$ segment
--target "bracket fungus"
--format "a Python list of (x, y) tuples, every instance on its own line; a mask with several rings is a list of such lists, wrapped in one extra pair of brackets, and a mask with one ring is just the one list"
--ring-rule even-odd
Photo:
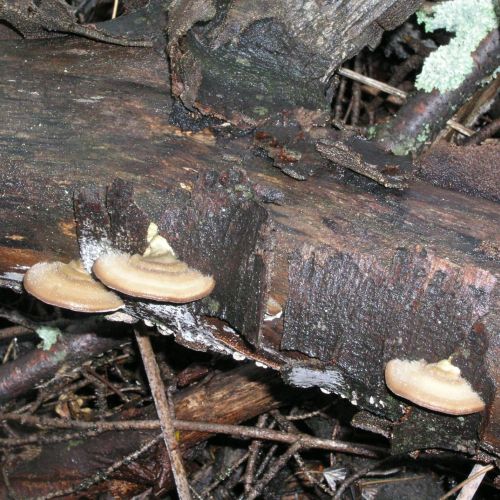
[(464, 415), (482, 411), (485, 407), (485, 403), (477, 393), (473, 390), (471, 386), (461, 375), (460, 369), (452, 364), (448, 359), (429, 364), (423, 360), (416, 361), (393, 359), (387, 363), (385, 370), (385, 377), (386, 383), (390, 390), (397, 395), (409, 400), (422, 407), (446, 414), (457, 415)]
[(123, 301), (114, 293), (92, 278), (84, 269), (80, 261), (72, 261), (68, 263), (56, 262), (44, 262), (33, 265), (25, 274), (23, 282), (26, 291), (40, 300), (48, 304), (75, 311), (93, 313), (116, 311), (124, 306)]
[(183, 303), (194, 301), (209, 295), (214, 288), (215, 282), (211, 276), (205, 276), (200, 272), (190, 268), (183, 262), (176, 259), (173, 254), (141, 256), (137, 254), (133, 255), (120, 252), (113, 252), (100, 257), (94, 264), (93, 271), (100, 280), (108, 287), (131, 296), (166, 302)]
[(196, 270), (191, 268), (185, 263), (177, 259), (173, 251), (164, 238), (158, 235), (156, 225), (151, 224), (148, 234), (149, 245), (143, 255), (136, 254), (132, 255), (121, 252), (112, 252), (99, 257), (94, 264), (93, 271), (98, 278), (108, 287), (131, 296), (153, 300), (176, 303), (186, 303), (201, 299), (211, 293), (215, 285), (213, 277), (207, 276)]

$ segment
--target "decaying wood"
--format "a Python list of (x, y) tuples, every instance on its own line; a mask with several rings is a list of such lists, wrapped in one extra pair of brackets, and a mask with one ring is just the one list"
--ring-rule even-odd
[[(0, 124), (1, 199), (0, 283), (19, 290), (23, 271), (35, 261), (57, 257), (66, 260), (79, 256), (74, 228), (73, 191), (87, 194), (85, 203), (96, 200), (96, 208), (77, 220), (89, 222), (89, 241), (97, 242), (96, 228), (104, 229), (110, 243), (143, 245), (146, 222), (155, 221), (176, 252), (191, 265), (217, 274), (216, 303), (204, 302), (201, 309), (128, 301), (127, 312), (154, 322), (167, 333), (174, 333), (178, 341), (196, 348), (245, 353), (283, 371), (288, 380), (300, 386), (319, 386), (349, 398), (362, 408), (396, 422), (393, 445), (397, 451), (415, 448), (408, 436), (418, 430), (420, 448), (440, 446), (472, 452), (482, 447), (492, 454), (500, 452), (500, 370), (498, 265), (483, 250), (498, 241), (498, 205), (412, 180), (404, 193), (390, 191), (363, 177), (339, 167), (320, 169), (303, 184), (285, 176), (256, 150), (251, 137), (232, 137), (223, 125), (213, 131), (184, 132), (168, 122), (172, 106), (164, 57), (149, 50), (103, 46), (76, 40), (55, 40), (47, 42), (3, 42), (0, 63), (6, 77), (0, 81), (0, 114), (6, 118)], [(383, 363), (392, 356), (435, 361), (450, 356), (489, 404), (486, 414), (455, 419), (412, 408), (407, 418), (399, 420), (409, 407), (387, 391), (383, 382)], [(268, 294), (285, 306), (284, 319), (256, 323)], [(253, 289), (251, 313), (246, 316), (242, 299)], [(278, 192), (281, 205), (260, 203), (270, 193)], [(215, 329), (207, 315), (227, 321), (225, 328)], [(82, 249), (89, 248), (81, 231), (79, 241)], [(107, 205), (101, 196), (105, 187), (109, 186)], [(236, 260), (245, 244), (251, 247)], [(113, 183), (116, 176), (129, 182)], [(240, 233), (248, 220), (247, 233)]]
[(31, 391), (37, 385), (51, 378), (60, 370), (68, 371), (79, 366), (91, 357), (100, 355), (105, 352), (114, 348), (118, 348), (125, 340), (119, 335), (109, 336), (113, 327), (108, 324), (106, 328), (106, 332), (73, 334), (69, 332), (60, 338), (58, 342), (48, 350), (36, 349), (6, 364), (0, 365), (0, 402), (4, 403), (7, 401)]
[(159, 1), (154, 1), (143, 9), (122, 18), (114, 23), (102, 23), (83, 25), (78, 23), (69, 4), (61, 0), (42, 0), (35, 2), (28, 0), (10, 0), (0, 2), (0, 22), (6, 22), (8, 26), (25, 37), (38, 39), (43, 38), (55, 37), (70, 33), (86, 37), (91, 39), (118, 45), (152, 47), (153, 43), (155, 28), (151, 21), (161, 15), (161, 5)]
[(500, 176), (498, 172), (498, 164), (500, 156), (500, 144), (487, 144), (480, 146), (475, 145), (458, 147), (443, 141), (433, 147), (418, 159), (417, 166), (417, 175), (421, 178), (431, 182), (435, 185), (454, 190), (473, 196), (479, 196), (500, 203)]
[[(378, 149), (375, 144), (357, 137), (350, 137), (340, 141), (319, 141), (316, 146), (321, 155), (338, 165), (342, 166), (369, 178), (388, 188), (403, 189), (407, 187), (412, 168), (411, 161), (404, 157), (392, 158)], [(365, 161), (366, 157), (370, 161)]]
[[(45, 495), (60, 489), (76, 487), (84, 480), (118, 460), (138, 449), (158, 434), (158, 430), (130, 430), (124, 431), (111, 431), (83, 439), (45, 445), (33, 454), (17, 460), (12, 466), (3, 466), (11, 486), (19, 499)], [(285, 391), (278, 376), (253, 366), (248, 365), (215, 376), (208, 382), (181, 391), (174, 396), (175, 414), (178, 419), (214, 422), (236, 423), (250, 419), (284, 403), (295, 391)], [(150, 479), (134, 477), (132, 464), (129, 469), (126, 465), (114, 473), (110, 479), (115, 479), (117, 483), (106, 483), (105, 489), (110, 487), (123, 495), (137, 488), (143, 488), (143, 483), (155, 485), (156, 477)], [(181, 431), (178, 438), (185, 453), (192, 447), (208, 438), (209, 433), (197, 431)], [(154, 408), (130, 410), (124, 418), (155, 418)], [(156, 454), (148, 453), (147, 461), (154, 470)], [(0, 496), (7, 497), (5, 482), (0, 481)], [(91, 496), (99, 492), (100, 484), (86, 493)], [(172, 477), (167, 477), (168, 483), (172, 486)]]
[(300, 107), (312, 110), (327, 109), (330, 78), (343, 61), (355, 55), (365, 46), (375, 47), (379, 43), (384, 30), (394, 29), (415, 11), (422, 2), (418, 0), (345, 0), (334, 2), (270, 1), (264, 0), (248, 2), (244, 0), (214, 2), (210, 0), (181, 0), (170, 7), (167, 29), (169, 37), (168, 51), (172, 70), (172, 91), (189, 108), (230, 121), (241, 126), (252, 126), (285, 109)]

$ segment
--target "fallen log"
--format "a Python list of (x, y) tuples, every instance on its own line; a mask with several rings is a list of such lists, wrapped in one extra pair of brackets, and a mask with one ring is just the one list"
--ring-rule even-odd
[[(153, 220), (185, 262), (217, 273), (216, 300), (182, 308), (132, 301), (126, 305), (128, 313), (154, 322), (187, 346), (246, 355), (281, 370), (287, 380), (299, 386), (318, 386), (348, 398), (362, 408), (392, 421), (394, 438), (419, 433), (418, 448), (441, 446), (473, 453), (481, 447), (492, 454), (499, 454), (500, 397), (498, 264), (483, 250), (498, 240), (498, 207), (494, 203), (413, 181), (405, 192), (395, 192), (337, 166), (321, 169), (304, 184), (287, 178), (254, 148), (251, 137), (234, 137), (222, 126), (216, 135), (210, 129), (194, 132), (179, 129), (168, 121), (173, 108), (167, 82), (168, 69), (162, 55), (148, 49), (112, 47), (79, 40), (55, 40), (40, 42), (2, 42), (0, 62), (5, 78), (0, 81), (0, 112), (5, 118), (0, 125), (0, 214), (0, 284), (19, 290), (23, 271), (37, 260), (74, 258), (99, 236), (91, 230), (90, 240), (76, 239), (72, 192), (87, 193), (80, 201), (96, 206), (84, 219), (113, 236), (126, 228), (125, 244), (139, 247), (146, 223)], [(434, 361), (450, 356), (487, 403), (487, 413), (458, 419), (412, 408), (414, 418), (399, 419), (413, 407), (392, 396), (385, 387), (382, 371), (387, 360), (396, 357)], [(284, 307), (284, 319), (265, 320), (265, 302), (270, 295)], [(413, 450), (412, 439), (394, 439), (395, 451)], [(235, 237), (251, 246), (247, 254), (230, 248)], [(225, 329), (214, 331), (208, 316), (216, 316), (227, 322)], [(252, 314), (245, 315), (244, 297), (248, 297), (252, 289)], [(134, 194), (127, 183), (112, 184), (117, 177), (134, 184)], [(281, 205), (260, 203), (279, 198)], [(232, 220), (224, 218), (224, 210), (231, 210)], [(113, 186), (104, 200), (104, 187)], [(234, 294), (240, 283), (246, 291)], [(204, 229), (204, 221), (211, 217), (211, 225)], [(250, 221), (245, 239), (245, 221)]]

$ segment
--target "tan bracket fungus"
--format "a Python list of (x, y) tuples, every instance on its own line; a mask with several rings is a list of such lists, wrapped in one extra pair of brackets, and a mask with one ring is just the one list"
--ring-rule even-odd
[(444, 360), (429, 364), (423, 360), (416, 361), (393, 359), (387, 363), (385, 370), (385, 377), (386, 383), (390, 390), (397, 395), (425, 408), (451, 415), (464, 415), (482, 411), (485, 407), (485, 403), (466, 380), (461, 375), (461, 371), (448, 360)]
[(201, 299), (211, 293), (215, 285), (213, 277), (204, 275), (200, 272), (191, 268), (185, 263), (177, 259), (171, 248), (165, 239), (157, 234), (157, 228), (156, 224), (151, 224), (148, 230), (148, 239), (149, 245), (143, 255), (136, 254), (132, 255), (120, 252), (112, 252), (99, 257), (94, 264), (93, 271), (98, 278), (108, 287), (131, 296), (159, 301), (177, 303), (185, 303)]
[(44, 262), (35, 264), (26, 272), (23, 282), (26, 291), (40, 300), (48, 304), (75, 311), (91, 313), (97, 313), (115, 311), (125, 306), (122, 300), (114, 293), (92, 278), (84, 269), (80, 261), (72, 261), (68, 263), (56, 262)]

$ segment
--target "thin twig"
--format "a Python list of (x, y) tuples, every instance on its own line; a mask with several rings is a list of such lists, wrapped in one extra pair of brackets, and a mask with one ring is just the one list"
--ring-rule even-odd
[(264, 488), (287, 463), (293, 455), (294, 456), (304, 445), (299, 441), (297, 441), (288, 448), (286, 452), (281, 455), (268, 470), (262, 478), (253, 488), (246, 497), (246, 500), (253, 500), (258, 497)]
[[(347, 68), (339, 68), (337, 71), (340, 75), (379, 89), (380, 90), (389, 94), (397, 96), (404, 99), (408, 98), (408, 93), (400, 89), (361, 74)], [(474, 131), (451, 119), (447, 121), (447, 125), (466, 136), (473, 136)]]
[(402, 90), (387, 84), (361, 74), (357, 72), (347, 68), (339, 68), (337, 71), (340, 75), (376, 88), (389, 94), (397, 96), (404, 99), (408, 96), (408, 93)]
[(202, 491), (202, 496), (204, 497), (216, 488), (221, 483), (231, 476), (236, 469), (237, 469), (248, 459), (249, 453), (245, 453), (237, 460), (231, 465), (229, 467), (225, 468), (223, 472), (217, 476), (213, 482)]
[[(299, 471), (303, 473), (303, 474), (315, 487), (320, 489), (331, 497), (333, 496), (333, 492), (319, 481), (317, 481), (307, 469), (305, 464), (298, 450), (293, 456), (299, 467)], [(283, 415), (277, 410), (272, 410), (271, 414), (279, 424), (281, 428), (288, 432), (298, 433), (296, 426), (292, 422), (287, 416)], [(292, 414), (296, 410), (294, 407), (290, 413)]]
[(375, 462), (355, 473), (349, 477), (345, 479), (337, 490), (334, 497), (333, 496), (333, 500), (340, 500), (345, 490), (353, 483), (365, 475), (370, 471), (382, 465), (386, 462), (390, 460), (395, 457), (388, 457), (380, 461)]
[[(368, 445), (363, 446), (353, 443), (342, 441), (318, 438), (302, 433), (295, 434), (267, 429), (260, 429), (248, 426), (222, 424), (173, 419), (173, 425), (177, 430), (194, 431), (210, 434), (224, 434), (246, 438), (274, 441), (291, 444), (300, 440), (304, 447), (334, 451), (375, 458), (385, 455), (388, 451), (382, 448)], [(111, 422), (104, 421), (94, 422), (38, 417), (9, 413), (0, 415), (0, 420), (11, 420), (26, 424), (63, 429), (75, 428), (84, 429), (96, 429), (102, 432), (113, 431), (138, 430), (154, 430), (160, 428), (159, 420), (134, 420)], [(0, 441), (0, 446), (5, 446), (9, 444), (8, 438)]]
[(334, 109), (334, 119), (340, 121), (342, 116), (343, 104), (344, 97), (347, 84), (347, 80), (345, 78), (341, 78), (335, 102)]
[[(258, 440), (254, 440), (249, 447), (249, 455), (244, 475), (244, 490), (247, 495), (250, 492), (252, 485), (254, 482), (256, 462), (260, 451), (262, 446), (262, 441)], [(268, 416), (267, 414), (263, 414), (259, 416), (256, 426), (258, 428), (264, 428), (266, 424)]]
[(483, 467), (477, 463), (473, 468), (468, 478), (457, 485), (446, 493), (445, 495), (441, 496), (439, 500), (444, 500), (448, 498), (460, 490), (465, 486), (469, 484), (473, 484), (473, 490), (469, 492), (470, 493), (462, 496), (462, 492), (457, 499), (461, 497), (461, 500), (471, 499), (475, 493), (486, 473), (495, 468), (496, 467), (492, 464)]
[(113, 8), (112, 13), (111, 19), (115, 19), (117, 16), (118, 8), (119, 4), (119, 0), (114, 0)]
[[(352, 88), (352, 96), (351, 98), (353, 103), (351, 117), (351, 123), (353, 126), (357, 126), (359, 121), (361, 105), (361, 87), (359, 82), (354, 81)], [(359, 53), (355, 58), (354, 63), (354, 70), (360, 74), (362, 68), (361, 61), (361, 56)]]
[(16, 354), (17, 338), (15, 337), (11, 339), (2, 359), (2, 364), (6, 364), (10, 359), (12, 353), (14, 353), (13, 355), (13, 359), (16, 359)]
[(267, 452), (259, 466), (255, 474), (255, 478), (257, 479), (261, 477), (265, 470), (267, 470), (269, 464), (273, 458), (278, 448), (278, 444), (272, 444), (274, 445), (270, 446)]
[(0, 340), (7, 340), (13, 337), (26, 336), (24, 335), (34, 334), (34, 332), (31, 328), (27, 328), (23, 326), (11, 326), (0, 329)]
[(500, 118), (497, 119), (488, 124), (468, 138), (464, 143), (464, 145), (471, 145), (475, 144), (475, 145), (479, 144), (488, 138), (492, 136), (500, 130)]
[(83, 491), (88, 489), (92, 486), (107, 479), (110, 475), (121, 467), (130, 463), (137, 459), (141, 455), (147, 451), (162, 440), (163, 436), (164, 435), (160, 434), (153, 439), (145, 443), (142, 447), (114, 463), (109, 467), (103, 471), (99, 471), (90, 478), (83, 481), (74, 487), (69, 488), (65, 490), (60, 490), (52, 492), (47, 495), (35, 498), (35, 500), (48, 500), (57, 497), (70, 495), (79, 491)]
[(165, 393), (165, 389), (149, 336), (141, 334), (138, 330), (135, 330), (135, 335), (143, 361), (144, 366), (151, 390), (163, 433), (164, 439), (170, 459), (171, 467), (177, 490), (178, 495), (180, 500), (191, 500), (191, 495), (189, 485), (184, 467), (180, 448), (175, 436), (175, 428), (171, 418), (171, 414), (167, 398)]
[(121, 399), (124, 403), (130, 402), (130, 399), (125, 395), (110, 382), (104, 377), (99, 374), (90, 367), (85, 367), (85, 372), (92, 377), (98, 380), (102, 384), (107, 387)]

